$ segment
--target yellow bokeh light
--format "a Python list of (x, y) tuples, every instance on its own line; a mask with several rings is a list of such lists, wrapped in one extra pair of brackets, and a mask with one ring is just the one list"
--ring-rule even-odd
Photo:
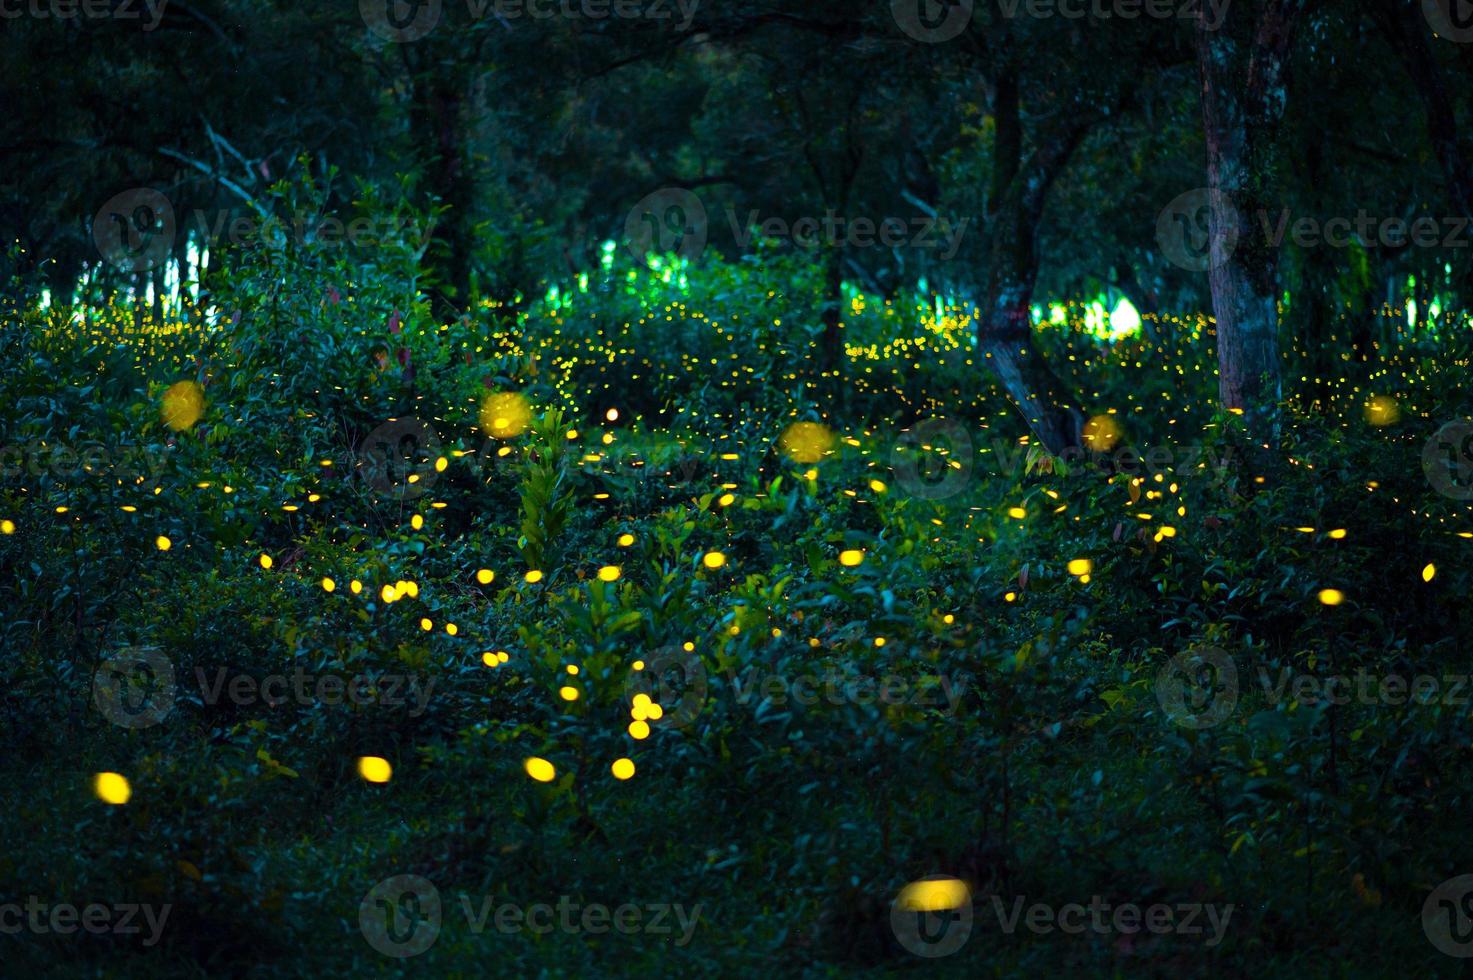
[(479, 415), (480, 427), (490, 436), (500, 439), (514, 438), (527, 430), (531, 420), (531, 407), (521, 394), (510, 392), (499, 392), (488, 395), (482, 404)]
[(597, 577), (604, 582), (613, 582), (619, 579), (621, 575), (621, 569), (617, 566), (608, 565), (600, 568), (597, 573)]
[(495, 574), (492, 570), (483, 568), (477, 571), (476, 578), (479, 584), (484, 585), (491, 584), (494, 580)]
[(839, 556), (840, 563), (846, 567), (854, 567), (860, 565), (864, 559), (864, 551), (856, 549), (849, 549), (841, 552)]
[(556, 776), (556, 770), (552, 763), (539, 757), (528, 757), (524, 763), (524, 768), (527, 774), (536, 781), (545, 783), (553, 780)]
[(965, 882), (955, 878), (943, 877), (912, 882), (904, 887), (896, 901), (897, 906), (907, 911), (932, 912), (959, 908), (970, 902), (970, 892)]
[(172, 542), (167, 536), (159, 535), (155, 540), (155, 545), (158, 550), (167, 552), (172, 546)]
[(1332, 607), (1340, 605), (1344, 600), (1344, 594), (1340, 590), (1331, 588), (1321, 590), (1318, 594), (1318, 600), (1324, 605)]
[(103, 802), (113, 805), (122, 805), (127, 803), (131, 797), (131, 788), (127, 779), (120, 774), (113, 772), (99, 772), (94, 777), (93, 784), (94, 792)]
[(787, 456), (796, 462), (804, 464), (817, 463), (830, 452), (835, 442), (835, 437), (829, 428), (819, 423), (811, 422), (798, 422), (789, 426), (781, 436), (779, 442), (782, 449)]
[(166, 389), (161, 399), (161, 419), (166, 426), (175, 431), (182, 431), (193, 427), (203, 414), (205, 403), (203, 388), (195, 381), (180, 381)]
[(716, 551), (710, 551), (705, 554), (702, 560), (705, 567), (712, 570), (721, 568), (726, 562), (726, 557), (722, 552)]
[(611, 767), (611, 771), (615, 778), (622, 781), (627, 780), (633, 776), (635, 772), (635, 766), (631, 759), (625, 758), (620, 758), (613, 763)]
[(389, 762), (384, 758), (372, 756), (364, 756), (357, 759), (357, 771), (361, 778), (368, 782), (379, 784), (387, 783), (392, 778), (392, 768)]
[(1119, 424), (1114, 415), (1102, 414), (1090, 418), (1083, 427), (1082, 439), (1086, 448), (1094, 452), (1108, 452), (1119, 442), (1122, 434)]
[(1400, 418), (1400, 409), (1396, 400), (1388, 396), (1381, 395), (1370, 398), (1365, 405), (1365, 417), (1368, 423), (1377, 427), (1384, 427), (1395, 423)]

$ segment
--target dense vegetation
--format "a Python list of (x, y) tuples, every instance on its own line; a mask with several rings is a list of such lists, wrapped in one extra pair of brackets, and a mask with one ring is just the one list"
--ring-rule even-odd
[[(947, 45), (884, 5), (690, 9), (687, 29), (565, 18), (535, 25), (443, 6), (444, 24), (412, 39), (353, 7), (217, 2), (166, 6), (153, 32), (103, 20), (7, 24), (0, 86), (25, 93), (30, 69), (70, 51), (50, 106), (17, 100), (0, 148), (17, 164), (0, 202), (13, 221), (0, 340), (0, 707), (0, 961), (7, 975), (881, 975), (1452, 975), (1468, 953), (1469, 806), (1473, 458), (1468, 248), (1452, 236), (1413, 247), (1376, 234), (1329, 248), (1301, 230), (1269, 242), (1263, 216), (1436, 215), (1446, 231), (1467, 211), (1460, 131), (1468, 59), (1392, 0), (1357, 20), (1339, 4), (1247, 3), (1226, 28), (1283, 87), (1261, 90), (1190, 23), (1089, 25), (975, 9)], [(66, 928), (35, 902), (140, 911), (132, 928)], [(1170, 910), (1160, 929), (1105, 916), (1068, 929), (1070, 906)], [(891, 218), (913, 236), (890, 248), (866, 240)], [(1241, 218), (1236, 246), (1215, 254), (1224, 214)], [(164, 81), (186, 65), (199, 76), (189, 100)], [(117, 104), (157, 109), (123, 122)]]

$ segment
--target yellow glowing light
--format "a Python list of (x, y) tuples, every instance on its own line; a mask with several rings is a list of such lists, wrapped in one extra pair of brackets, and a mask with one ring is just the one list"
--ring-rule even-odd
[(921, 880), (907, 884), (895, 901), (902, 910), (930, 912), (959, 908), (970, 902), (970, 891), (962, 880), (947, 877)]
[(1332, 607), (1340, 605), (1344, 599), (1344, 594), (1340, 590), (1331, 588), (1321, 590), (1318, 594), (1318, 600), (1324, 605)]
[(702, 560), (705, 567), (712, 570), (721, 568), (726, 562), (726, 557), (722, 552), (716, 551), (710, 551), (705, 554)]
[(1067, 566), (1069, 573), (1078, 576), (1084, 576), (1089, 574), (1092, 570), (1092, 561), (1088, 559), (1074, 559), (1069, 562)]
[(579, 696), (579, 692), (574, 686), (564, 686), (559, 689), (559, 695), (563, 700), (571, 702), (577, 700)]
[(634, 543), (635, 539), (634, 535), (627, 533), (619, 535), (616, 543), (620, 547), (629, 547)]
[(872, 491), (878, 494), (886, 493), (888, 488), (885, 483), (877, 479), (873, 479), (869, 481), (869, 486)]
[(385, 584), (382, 588), (380, 595), (382, 600), (385, 604), (389, 604), (393, 602), (399, 597), (394, 586)]
[(261, 554), (258, 560), (261, 568), (268, 570), (273, 567), (273, 559), (267, 554)]
[(15, 533), (16, 527), (15, 523), (11, 519), (0, 520), (0, 534), (11, 535)]
[(1086, 448), (1095, 452), (1107, 452), (1119, 442), (1122, 433), (1116, 418), (1108, 414), (1101, 414), (1090, 418), (1082, 430), (1082, 438)]
[(1422, 578), (1424, 582), (1430, 582), (1434, 577), (1436, 573), (1436, 566), (1432, 563), (1428, 563), (1422, 570)]
[(93, 784), (94, 792), (103, 802), (113, 805), (122, 805), (127, 803), (131, 797), (131, 788), (127, 779), (120, 774), (113, 772), (99, 772), (94, 777)]
[(493, 652), (485, 652), (482, 656), (482, 660), (483, 664), (489, 667), (493, 667), (498, 666), (501, 661), (497, 653)]
[(172, 542), (167, 536), (159, 535), (155, 540), (155, 545), (158, 550), (167, 552), (172, 546)]
[(620, 758), (613, 763), (611, 767), (611, 771), (615, 778), (622, 781), (627, 780), (635, 774), (635, 765), (629, 758)]
[(353, 579), (350, 583), (350, 591), (356, 595), (361, 593), (363, 586), (361, 580)]
[(323, 590), (329, 593), (334, 592), (337, 585), (331, 577), (324, 577), (320, 583)]
[(528, 757), (524, 763), (525, 772), (535, 781), (546, 783), (552, 781), (556, 776), (556, 770), (552, 763), (539, 757)]
[(444, 628), (447, 635), (454, 636), (458, 635), (458, 626), (453, 623), (447, 623)]
[(822, 424), (813, 422), (798, 422), (789, 426), (781, 436), (779, 442), (782, 449), (790, 458), (799, 463), (808, 464), (817, 463), (831, 451), (835, 441), (832, 431)]
[(191, 428), (203, 414), (205, 402), (202, 386), (193, 381), (180, 381), (168, 387), (162, 395), (160, 412), (163, 423), (169, 428), (175, 431), (182, 431)]
[(854, 567), (860, 565), (864, 559), (864, 551), (856, 549), (849, 549), (841, 552), (839, 556), (840, 563), (846, 567)]
[(544, 574), (541, 570), (532, 570), (525, 573), (524, 577), (524, 581), (530, 584), (535, 584), (543, 580)]
[(526, 399), (518, 393), (498, 392), (487, 396), (480, 409), (479, 420), (481, 428), (491, 436), (500, 439), (510, 439), (526, 431), (531, 421), (531, 408)]
[(433, 623), (431, 619), (427, 618), (422, 618), (420, 621), (420, 627), (423, 631), (428, 632), (433, 630)]
[(621, 574), (621, 569), (617, 566), (608, 565), (600, 568), (597, 573), (597, 577), (604, 582), (613, 582), (619, 579)]
[(372, 756), (364, 756), (357, 759), (357, 772), (367, 782), (379, 784), (386, 783), (392, 778), (392, 768), (389, 762), (384, 758)]
[(1339, 528), (1328, 531), (1328, 537), (1335, 540), (1345, 539), (1347, 533), (1346, 529)]
[(1009, 517), (1019, 520), (1023, 520), (1028, 515), (1025, 509), (1021, 507), (1010, 507), (1007, 513)]
[(1365, 404), (1365, 417), (1368, 423), (1377, 427), (1389, 426), (1399, 420), (1400, 414), (1399, 404), (1393, 398), (1386, 396), (1374, 396)]
[(648, 737), (650, 733), (650, 728), (646, 721), (640, 720), (636, 720), (631, 722), (628, 728), (628, 733), (634, 740), (642, 740)]
[(477, 571), (476, 576), (478, 583), (484, 585), (491, 584), (494, 580), (495, 574), (493, 570), (483, 568)]

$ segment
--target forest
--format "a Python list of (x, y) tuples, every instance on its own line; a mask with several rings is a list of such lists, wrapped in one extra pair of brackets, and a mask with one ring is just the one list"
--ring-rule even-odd
[(1473, 706), (1473, 564), (1473, 1), (1432, 0), (0, 0), (0, 609), (0, 975), (61, 977), (614, 976), (1454, 977), (1473, 954)]

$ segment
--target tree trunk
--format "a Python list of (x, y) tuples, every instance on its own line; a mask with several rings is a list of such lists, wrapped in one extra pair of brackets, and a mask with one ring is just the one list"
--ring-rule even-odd
[(843, 314), (841, 251), (837, 244), (831, 244), (827, 249), (825, 268), (825, 294), (821, 317), (823, 325), (822, 342), (823, 369), (842, 377), (844, 347), (841, 327)]
[(1065, 385), (1053, 372), (1033, 342), (1030, 309), (1038, 271), (1037, 235), (1047, 191), (1060, 173), (1090, 124), (1078, 119), (1040, 143), (1026, 162), (1022, 159), (1022, 130), (1016, 62), (1007, 62), (998, 76), (994, 101), (996, 131), (992, 188), (984, 227), (986, 266), (982, 279), (982, 307), (978, 325), (978, 348), (1016, 409), (1022, 414), (1036, 440), (1056, 456), (1081, 445), (1082, 417)]
[(435, 230), (438, 241), (430, 253), (438, 274), (440, 293), (435, 304), (437, 317), (443, 321), (452, 319), (471, 304), (474, 237), (472, 227), (474, 196), (471, 177), (464, 163), (467, 150), (462, 116), (463, 100), (454, 77), (427, 74), (415, 79), (414, 91), (416, 142), (430, 151), (428, 167), (430, 190), (446, 209)]
[(1243, 22), (1252, 15), (1235, 6), (1219, 28), (1209, 28), (1204, 5), (1198, 19), (1197, 34), (1205, 140), (1208, 154), (1209, 228), (1213, 243), (1227, 243), (1208, 271), (1217, 332), (1220, 399), (1224, 408), (1242, 411), (1250, 437), (1260, 445), (1275, 446), (1278, 434), (1278, 407), (1282, 394), (1278, 338), (1278, 254), (1253, 223), (1256, 215), (1268, 213), (1273, 169), (1274, 131), (1282, 117), (1287, 94), (1287, 57), (1305, 0), (1264, 0), (1251, 24)]

